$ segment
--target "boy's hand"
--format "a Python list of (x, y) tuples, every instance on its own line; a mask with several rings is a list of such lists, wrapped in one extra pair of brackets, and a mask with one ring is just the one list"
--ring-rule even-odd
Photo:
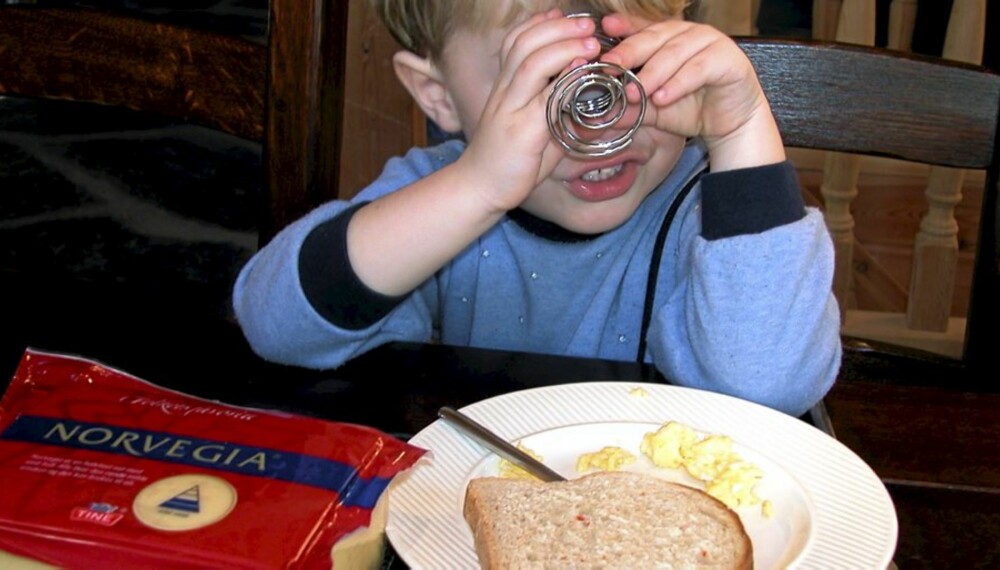
[(553, 79), (574, 66), (597, 57), (601, 48), (594, 37), (595, 25), (590, 19), (564, 17), (557, 9), (531, 17), (512, 29), (504, 39), (499, 53), (500, 70), (477, 125), (466, 126), (469, 144), (456, 165), (464, 168), (477, 182), (489, 207), (504, 212), (519, 206), (535, 187), (550, 174), (565, 153), (551, 139), (545, 119), (547, 100)]
[[(779, 162), (785, 159), (784, 150), (770, 108), (751, 63), (742, 50), (725, 34), (710, 26), (679, 20), (653, 22), (621, 14), (612, 14), (603, 19), (603, 29), (611, 36), (623, 38), (620, 44), (600, 59), (630, 69), (641, 68), (637, 74), (647, 94), (649, 103), (645, 123), (684, 137), (702, 137), (711, 155), (713, 171)], [(639, 90), (630, 90), (629, 99), (636, 100)]]

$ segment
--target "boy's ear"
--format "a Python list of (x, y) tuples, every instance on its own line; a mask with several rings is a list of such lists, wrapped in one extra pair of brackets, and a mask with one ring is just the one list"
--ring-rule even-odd
[(408, 51), (399, 51), (393, 57), (394, 70), (399, 80), (410, 93), (426, 115), (445, 131), (451, 133), (457, 133), (463, 131), (458, 113), (439, 68), (429, 59)]

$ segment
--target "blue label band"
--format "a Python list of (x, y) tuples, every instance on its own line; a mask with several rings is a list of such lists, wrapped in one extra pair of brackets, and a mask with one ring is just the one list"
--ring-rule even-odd
[(374, 477), (366, 480), (359, 477), (355, 467), (332, 460), (266, 448), (245, 446), (223, 441), (195, 438), (162, 432), (120, 427), (114, 425), (21, 415), (0, 436), (0, 440), (15, 441), (86, 450), (134, 457), (290, 482), (336, 492), (344, 505), (371, 509), (390, 481), (386, 478)]

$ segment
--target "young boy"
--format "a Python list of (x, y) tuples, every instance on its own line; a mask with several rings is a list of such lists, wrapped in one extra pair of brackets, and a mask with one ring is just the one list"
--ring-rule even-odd
[[(820, 400), (834, 381), (840, 363), (839, 312), (830, 291), (833, 263), (832, 246), (819, 211), (806, 210), (767, 102), (749, 60), (729, 38), (713, 28), (682, 20), (683, 0), (595, 0), (573, 3), (539, 0), (375, 0), (384, 20), (406, 49), (394, 57), (395, 72), (426, 114), (444, 130), (463, 134), (468, 143), (453, 141), (389, 161), (382, 176), (352, 201), (325, 204), (283, 231), (244, 267), (234, 289), (235, 312), (251, 345), (264, 358), (307, 367), (332, 368), (382, 343), (405, 340), (653, 362), (665, 377), (678, 384), (731, 394), (798, 415)], [(636, 70), (649, 102), (643, 124), (626, 150), (600, 160), (570, 156), (551, 138), (546, 122), (546, 104), (554, 79), (577, 65), (596, 59)], [(603, 32), (622, 41), (602, 56), (593, 19), (571, 18), (555, 7), (600, 14)]]

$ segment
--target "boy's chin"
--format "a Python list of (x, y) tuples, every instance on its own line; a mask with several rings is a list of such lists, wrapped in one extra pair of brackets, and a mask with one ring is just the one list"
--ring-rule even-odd
[(626, 208), (595, 204), (588, 208), (584, 208), (580, 211), (566, 212), (559, 212), (554, 215), (534, 214), (538, 217), (554, 224), (570, 232), (583, 235), (599, 235), (615, 229), (625, 223), (635, 212), (634, 208), (626, 210)]

